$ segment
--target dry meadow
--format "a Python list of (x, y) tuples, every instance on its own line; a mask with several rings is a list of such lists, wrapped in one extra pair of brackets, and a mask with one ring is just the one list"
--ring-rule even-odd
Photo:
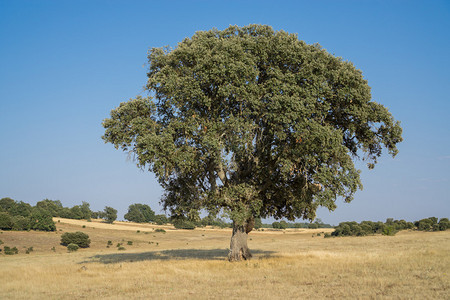
[[(0, 253), (0, 299), (217, 299), (321, 299), (325, 298), (342, 299), (450, 299), (450, 232), (427, 232), (403, 231), (394, 236), (323, 238), (324, 229), (315, 230), (301, 229), (281, 231), (252, 231), (249, 236), (249, 245), (255, 257), (251, 260), (239, 263), (226, 262), (227, 248), (231, 234), (231, 229), (200, 228), (193, 230), (174, 230), (169, 226), (145, 225), (121, 222), (107, 224), (97, 221), (87, 222), (57, 218), (57, 231), (52, 233), (40, 232), (1, 232), (0, 238), (6, 246), (17, 246), (20, 254), (9, 256)], [(91, 247), (72, 253), (59, 244), (61, 233), (80, 231), (88, 233), (92, 241)], [(167, 233), (153, 232), (156, 228), (164, 228)], [(28, 254), (24, 253), (29, 246), (35, 250)], [(116, 246), (122, 243), (125, 250), (119, 251)], [(108, 240), (114, 245), (107, 248)]]

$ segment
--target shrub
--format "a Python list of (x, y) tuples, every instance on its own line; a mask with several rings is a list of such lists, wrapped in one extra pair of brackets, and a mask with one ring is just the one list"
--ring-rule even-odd
[(67, 245), (67, 248), (69, 252), (74, 252), (78, 250), (79, 248), (79, 246), (78, 245), (74, 243), (71, 243)]
[(441, 218), (439, 222), (439, 229), (440, 231), (444, 231), (450, 228), (450, 222), (448, 218)]
[(192, 222), (187, 220), (181, 219), (176, 219), (173, 223), (174, 227), (178, 229), (186, 229), (191, 230), (195, 229), (195, 224)]
[(383, 230), (382, 234), (384, 235), (391, 236), (395, 235), (397, 232), (397, 231), (394, 226), (390, 225), (388, 225), (384, 227)]
[(121, 246), (117, 248), (119, 249), (117, 250), (125, 250), (127, 249), (122, 246)]
[(29, 247), (26, 251), (26, 254), (28, 254), (34, 250), (33, 247)]
[(110, 239), (107, 243), (108, 246), (111, 246), (112, 245), (112, 241)]
[(166, 216), (164, 215), (156, 215), (154, 220), (157, 225), (161, 225), (169, 223), (168, 222), (168, 220)]
[(133, 245), (133, 241), (129, 241), (128, 240), (127, 245)]
[(429, 219), (423, 219), (417, 222), (416, 223), (417, 228), (418, 226), (418, 230), (423, 231), (429, 231), (431, 230), (433, 225), (433, 221)]
[(17, 247), (10, 248), (9, 246), (4, 246), (4, 254), (7, 255), (11, 255), (18, 254), (18, 250)]
[(158, 228), (153, 231), (155, 232), (166, 233), (166, 231), (164, 229)]
[(66, 246), (70, 244), (75, 244), (82, 248), (86, 248), (89, 247), (91, 241), (90, 240), (88, 235), (82, 232), (76, 232), (71, 233), (67, 232), (61, 235), (61, 244)]

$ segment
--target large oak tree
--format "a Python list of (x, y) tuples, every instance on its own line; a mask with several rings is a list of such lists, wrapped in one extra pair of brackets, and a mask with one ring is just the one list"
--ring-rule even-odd
[(394, 157), (397, 153), (396, 144), (400, 142), (402, 129), (385, 107), (371, 99), (370, 87), (360, 71), (352, 63), (330, 54), (317, 44), (309, 45), (298, 39), (297, 35), (273, 30), (270, 26), (251, 25), (243, 27), (233, 26), (221, 31), (216, 29), (196, 33), (192, 38), (186, 38), (174, 48), (152, 48), (149, 52), (148, 97), (137, 97), (119, 105), (103, 123), (105, 130), (104, 140), (134, 155), (138, 166), (154, 172), (165, 191), (161, 202), (173, 215), (195, 218), (202, 209), (214, 214), (224, 213), (234, 222), (229, 257), (231, 261), (251, 258), (247, 244), (247, 234), (252, 230), (255, 217), (296, 218), (313, 219), (319, 205), (334, 210), (337, 197), (351, 202), (355, 192), (362, 187), (359, 170), (354, 167), (354, 159), (364, 159), (372, 169), (384, 147)]

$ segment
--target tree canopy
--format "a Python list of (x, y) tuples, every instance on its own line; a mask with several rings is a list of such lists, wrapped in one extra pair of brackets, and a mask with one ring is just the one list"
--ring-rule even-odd
[(138, 204), (133, 204), (129, 206), (128, 211), (125, 215), (124, 218), (129, 221), (140, 223), (151, 222), (155, 221), (155, 212), (148, 205), (144, 204)]
[(149, 51), (148, 96), (135, 98), (120, 104), (103, 123), (105, 129), (104, 140), (123, 150), (134, 154), (138, 166), (154, 172), (165, 191), (161, 204), (174, 215), (183, 215), (194, 219), (202, 208), (213, 214), (223, 212), (238, 225), (248, 226), (254, 217), (297, 218), (314, 219), (317, 207), (324, 206), (331, 210), (336, 208), (335, 199), (342, 198), (348, 202), (352, 200), (355, 192), (362, 187), (360, 172), (354, 165), (354, 159), (364, 159), (372, 169), (385, 148), (394, 157), (398, 152), (396, 145), (402, 140), (400, 125), (384, 106), (372, 100), (369, 84), (362, 74), (352, 63), (332, 55), (317, 44), (309, 45), (298, 39), (298, 35), (274, 30), (269, 26), (251, 25), (245, 27), (231, 26), (223, 31), (215, 29), (195, 33), (191, 38), (186, 38), (174, 48), (153, 48)]

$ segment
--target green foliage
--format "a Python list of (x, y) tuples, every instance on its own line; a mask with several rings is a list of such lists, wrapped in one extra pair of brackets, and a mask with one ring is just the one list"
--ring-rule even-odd
[(288, 227), (288, 223), (284, 221), (279, 221), (281, 222), (274, 222), (272, 223), (272, 227), (275, 229), (286, 229)]
[(82, 232), (77, 231), (79, 232), (67, 232), (61, 235), (61, 244), (66, 246), (70, 244), (75, 244), (82, 248), (86, 248), (89, 247), (91, 241), (90, 240), (88, 235)]
[(155, 221), (155, 213), (150, 207), (150, 206), (143, 204), (133, 204), (129, 206), (128, 211), (125, 215), (124, 218), (129, 221), (140, 223), (146, 223)]
[(400, 126), (385, 107), (371, 100), (370, 88), (362, 74), (352, 63), (328, 53), (317, 44), (310, 45), (298, 40), (298, 36), (263, 25), (250, 25), (244, 27), (232, 26), (222, 31), (216, 29), (196, 33), (192, 38), (186, 38), (172, 50), (165, 48), (152, 48), (149, 53), (149, 66), (147, 88), (152, 97), (139, 97), (120, 104), (103, 123), (105, 130), (104, 141), (135, 155), (137, 165), (154, 172), (165, 192), (161, 203), (174, 215), (190, 216), (203, 209), (216, 214), (220, 209), (237, 224), (242, 224), (253, 217), (300, 218), (314, 219), (316, 210), (320, 205), (333, 210), (338, 197), (351, 201), (355, 192), (362, 187), (359, 173), (351, 160), (363, 155), (371, 169), (381, 154), (383, 146), (395, 157), (397, 150), (396, 144), (402, 141)]
[(384, 235), (391, 236), (395, 235), (397, 232), (397, 231), (394, 226), (390, 225), (386, 225), (383, 229), (383, 230), (382, 234)]
[(118, 250), (123, 251), (121, 250), (126, 250), (126, 248), (122, 246), (118, 247)]
[(256, 217), (258, 218), (255, 218), (254, 222), (255, 220), (255, 223), (254, 228), (257, 229), (258, 229), (262, 228), (263, 224), (262, 225), (262, 221), (260, 217)]
[(165, 215), (159, 214), (161, 215), (156, 215), (154, 221), (157, 225), (161, 225), (166, 224), (169, 222), (167, 217)]
[(30, 229), (44, 231), (54, 231), (56, 230), (56, 226), (54, 222), (50, 213), (49, 212), (39, 208), (33, 208), (30, 218)]
[(161, 233), (166, 233), (166, 231), (164, 229), (158, 228), (154, 230), (154, 232)]
[(439, 229), (440, 231), (444, 231), (448, 229), (450, 229), (450, 222), (448, 218), (441, 218), (439, 222)]
[(8, 197), (7, 197), (0, 199), (0, 208), (1, 208), (3, 212), (9, 212), (9, 210), (13, 208), (15, 204), (15, 201), (12, 199)]
[(74, 252), (78, 250), (79, 249), (79, 245), (78, 245), (74, 243), (71, 243), (67, 245), (67, 248), (69, 252)]
[(112, 224), (117, 218), (117, 210), (111, 207), (106, 206), (104, 210), (101, 214), (100, 217), (105, 220), (106, 223), (108, 223)]
[(9, 209), (8, 213), (12, 216), (16, 216), (29, 217), (31, 213), (32, 209), (32, 206), (29, 204), (21, 201), (19, 202), (15, 202), (13, 206)]
[(37, 202), (36, 207), (37, 207), (48, 212), (53, 217), (61, 217), (68, 218), (69, 216), (62, 216), (63, 206), (60, 200), (54, 200), (44, 199), (44, 200)]
[(9, 246), (4, 246), (4, 254), (7, 255), (13, 255), (18, 254), (18, 250), (17, 247), (10, 248)]
[(354, 222), (343, 222), (338, 225), (335, 229), (335, 231), (330, 235), (335, 236), (363, 236), (377, 234), (390, 235), (388, 236), (394, 235), (401, 230), (411, 229), (415, 228), (414, 224), (410, 222), (403, 220), (395, 220), (392, 218), (388, 218), (385, 223), (381, 222), (363, 221), (360, 223)]
[(133, 241), (129, 241), (128, 240), (127, 245), (133, 245)]
[(31, 229), (31, 224), (30, 219), (29, 217), (25, 217), (20, 215), (16, 215), (11, 218), (13, 224), (12, 227), (13, 230), (23, 231)]
[(415, 222), (415, 225), (419, 231), (444, 231), (450, 228), (450, 223), (448, 219), (449, 218), (441, 218), (438, 223), (438, 218), (434, 217), (429, 217), (431, 218), (422, 219), (418, 221)]
[(173, 224), (176, 229), (185, 229), (192, 230), (196, 228), (195, 224), (191, 221), (180, 218), (181, 219), (177, 219), (173, 220)]
[(13, 225), (12, 219), (10, 215), (6, 212), (0, 212), (0, 229), (3, 230), (8, 230), (12, 229)]

